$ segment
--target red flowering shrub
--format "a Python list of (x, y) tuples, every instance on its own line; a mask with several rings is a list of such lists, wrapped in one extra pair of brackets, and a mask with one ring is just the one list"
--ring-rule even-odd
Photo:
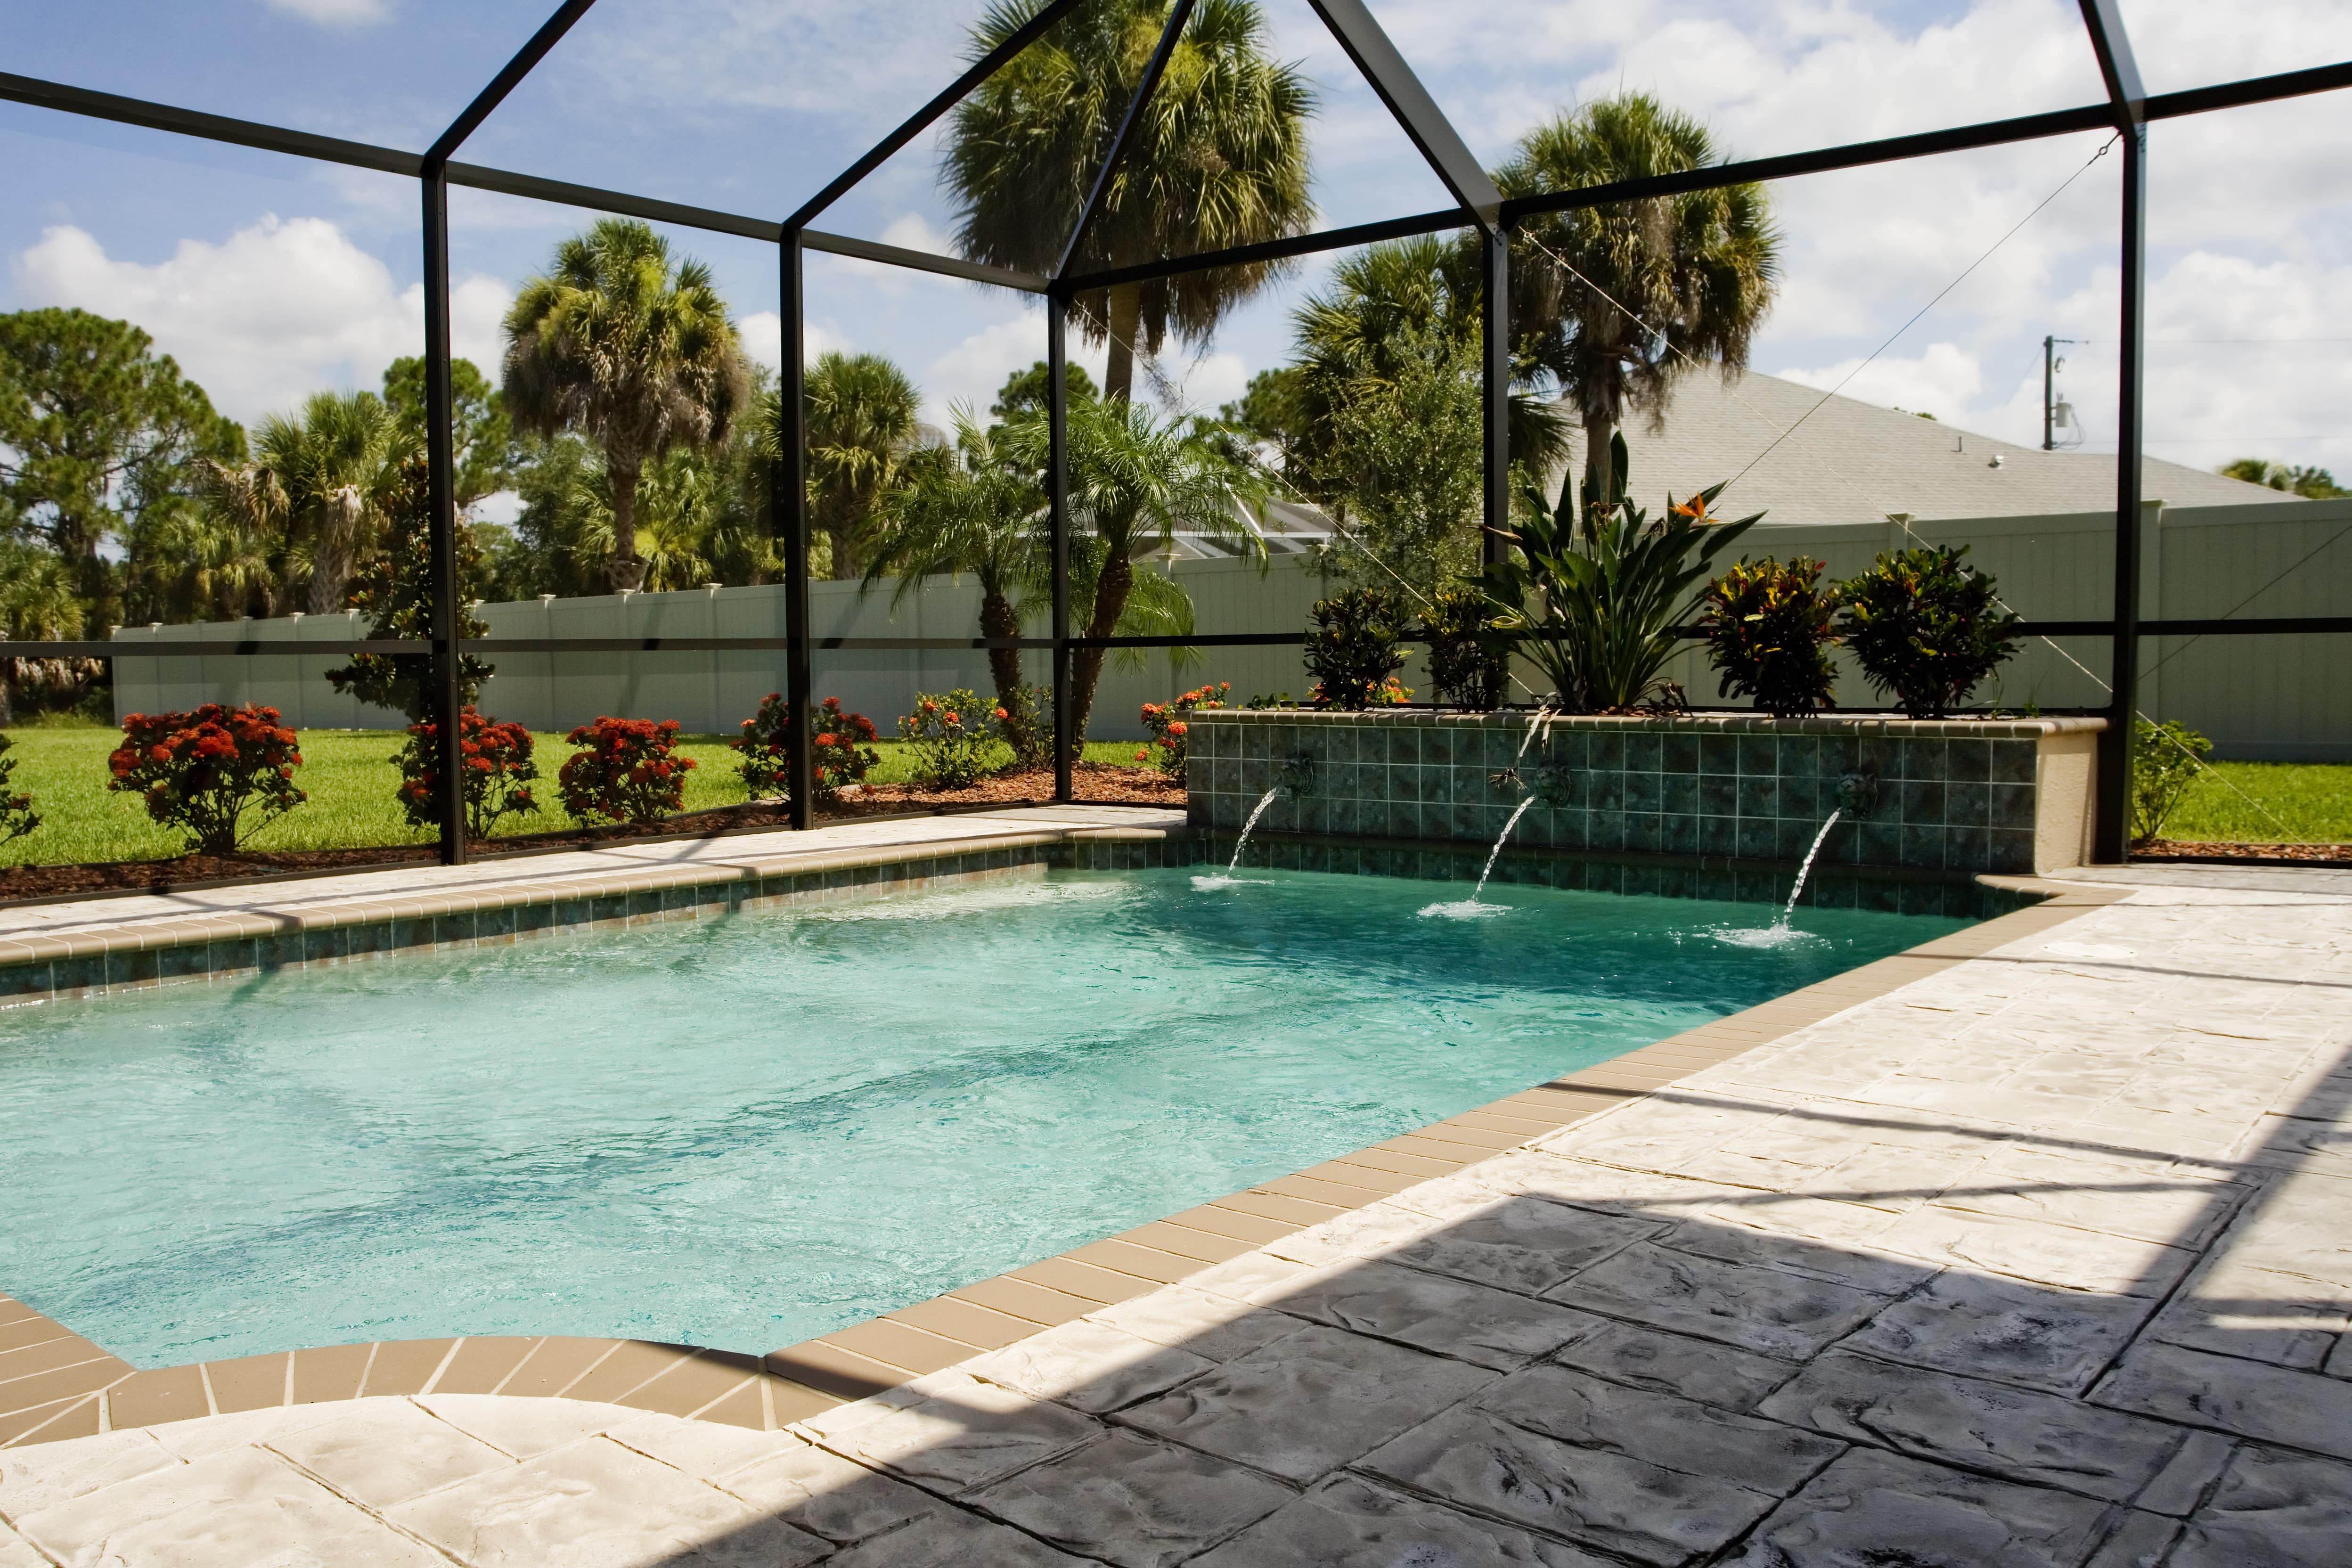
[[(32, 832), (40, 825), (41, 819), (32, 812), (33, 797), (28, 794), (13, 789), (9, 779), (16, 764), (15, 760), (0, 756), (0, 844), (5, 844)], [(4, 735), (0, 735), (0, 753), (5, 753), (13, 743)]]
[(1004, 710), (985, 702), (968, 688), (942, 694), (919, 692), (917, 710), (899, 719), (899, 732), (915, 751), (914, 776), (919, 783), (937, 788), (966, 788), (986, 773), (1003, 721), (995, 716)]
[[(1224, 708), (1231, 683), (1220, 682), (1189, 690), (1168, 704), (1144, 703), (1140, 716), (1160, 749), (1158, 767), (1166, 777), (1180, 782), (1184, 779), (1188, 749), (1189, 726), (1183, 716), (1197, 710)], [(1149, 760), (1149, 751), (1138, 752), (1138, 761)]]
[(308, 798), (292, 782), (293, 769), (302, 763), (295, 732), (281, 726), (278, 709), (205, 704), (190, 712), (130, 716), (123, 724), (125, 740), (109, 757), (110, 790), (141, 792), (152, 820), (187, 832), (194, 852), (232, 854), (245, 838)]
[[(814, 794), (818, 802), (831, 801), (845, 785), (859, 783), (881, 758), (871, 743), (878, 738), (876, 727), (865, 715), (844, 710), (837, 698), (824, 698), (814, 719), (812, 736)], [(753, 795), (789, 794), (789, 760), (786, 742), (790, 707), (779, 693), (769, 693), (755, 717), (743, 722), (741, 735), (730, 745), (743, 757), (738, 770)]]
[[(521, 723), (484, 718), (470, 705), (461, 710), (459, 738), (467, 835), (472, 839), (486, 839), (499, 818), (540, 810), (530, 785), (539, 775), (532, 758), (533, 738)], [(439, 824), (437, 724), (423, 722), (409, 726), (405, 748), (394, 758), (403, 776), (397, 793), (412, 826), (431, 826)]]
[(653, 822), (681, 809), (685, 773), (697, 766), (692, 759), (673, 755), (679, 722), (599, 717), (593, 725), (576, 728), (566, 738), (580, 748), (562, 765), (557, 782), (566, 813), (578, 821)]

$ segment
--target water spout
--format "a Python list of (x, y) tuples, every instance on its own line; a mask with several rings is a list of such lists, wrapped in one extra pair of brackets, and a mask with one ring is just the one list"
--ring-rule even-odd
[(1517, 754), (1520, 758), (1524, 758), (1528, 749), (1538, 734), (1548, 730), (1549, 722), (1554, 715), (1549, 704), (1540, 704), (1530, 717), (1528, 728)]
[(1823, 823), (1802, 862), (1790, 897), (1776, 924), (1782, 929), (1786, 929), (1801, 897), (1811, 867), (1830, 831), (1839, 820), (1843, 811), (1843, 807), (1833, 810)]
[(1519, 820), (1538, 801), (1538, 796), (1531, 794), (1522, 798), (1508, 818), (1490, 850), (1470, 900), (1433, 903), (1419, 911), (1421, 915), (1461, 919), (1475, 919), (1504, 912), (1502, 907), (1483, 905), (1481, 896), (1502, 849)]
[(1265, 793), (1247, 819), (1228, 868), (1228, 877), (1236, 869), (1249, 836), (1263, 815), (1281, 792), (1281, 786), (1277, 785)]
[(1236, 879), (1235, 872), (1250, 835), (1265, 811), (1283, 791), (1283, 784), (1277, 784), (1263, 795), (1247, 819), (1225, 873), (1196, 876), (1192, 879), (1195, 889), (1209, 890), (1233, 886)]

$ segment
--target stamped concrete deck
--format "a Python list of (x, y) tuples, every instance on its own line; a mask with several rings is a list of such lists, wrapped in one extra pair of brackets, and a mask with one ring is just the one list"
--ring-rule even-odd
[(2352, 891), (2331, 880), (2243, 889), (2176, 876), (1790, 1030), (1566, 1127), (885, 1393), (758, 1432), (578, 1402), (427, 1395), (258, 1411), (0, 1450), (0, 1564), (116, 1563), (997, 1564), (1693, 1563), (2323, 1564), (2344, 1562), (2352, 1510)]

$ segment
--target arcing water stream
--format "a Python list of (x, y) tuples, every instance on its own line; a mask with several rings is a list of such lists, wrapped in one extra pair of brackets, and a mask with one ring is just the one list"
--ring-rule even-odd
[(1537, 796), (1531, 794), (1523, 798), (1505, 824), (1486, 861), (1470, 900), (1436, 903), (1426, 906), (1419, 911), (1421, 915), (1461, 919), (1483, 918), (1505, 912), (1503, 907), (1483, 905), (1480, 897), (1504, 846), (1521, 817), (1537, 801)]
[(1225, 873), (1196, 876), (1192, 879), (1195, 889), (1206, 890), (1232, 886), (1237, 879), (1234, 874), (1248, 838), (1260, 818), (1281, 792), (1281, 785), (1276, 785), (1265, 793), (1247, 819)]

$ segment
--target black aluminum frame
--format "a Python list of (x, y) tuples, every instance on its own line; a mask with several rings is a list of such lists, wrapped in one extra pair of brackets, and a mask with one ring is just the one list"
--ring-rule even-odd
[[(2116, 0), (2078, 0), (2108, 96), (2105, 102), (1507, 201), (1360, 0), (1308, 1), (1455, 201), (1454, 207), (1251, 245), (1074, 275), (1071, 264), (1195, 0), (1173, 0), (1169, 22), (1051, 278), (821, 231), (810, 225), (837, 200), (1083, 1), (1053, 0), (788, 217), (775, 221), (453, 161), (455, 153), (595, 2), (565, 0), (448, 129), (421, 154), (0, 72), (0, 100), (417, 179), (422, 195), (434, 598), (432, 640), (48, 642), (10, 644), (16, 657), (249, 657), (430, 652), (438, 732), (456, 733), (460, 653), (777, 650), (785, 653), (792, 719), (787, 749), (793, 827), (811, 826), (813, 650), (1015, 647), (1053, 656), (1057, 802), (1073, 799), (1069, 662), (1076, 648), (1298, 645), (1298, 632), (1174, 637), (1074, 637), (1069, 625), (1066, 353), (1068, 304), (1077, 293), (1111, 285), (1289, 258), (1443, 230), (1475, 228), (1482, 239), (1485, 284), (1483, 515), (1487, 559), (1498, 556), (1508, 518), (1508, 236), (1525, 216), (2105, 130), (2118, 133), (2124, 153), (2117, 247), (2123, 273), (2114, 617), (2106, 621), (2027, 623), (2025, 635), (2107, 637), (2112, 658), (2095, 830), (2095, 858), (2117, 864), (2129, 858), (2130, 733), (2142, 637), (2352, 633), (2347, 616), (2143, 622), (2137, 585), (2142, 447), (2147, 122), (2352, 88), (2352, 61), (2154, 96), (2147, 93)], [(784, 326), (780, 390), (785, 437), (771, 498), (787, 555), (785, 637), (459, 639), (455, 558), (446, 192), (454, 184), (776, 243)], [(1052, 620), (1049, 638), (817, 638), (809, 630), (803, 411), (804, 255), (812, 249), (1045, 296), (1048, 329)], [(467, 854), (456, 745), (444, 745), (440, 858), (459, 865)]]

